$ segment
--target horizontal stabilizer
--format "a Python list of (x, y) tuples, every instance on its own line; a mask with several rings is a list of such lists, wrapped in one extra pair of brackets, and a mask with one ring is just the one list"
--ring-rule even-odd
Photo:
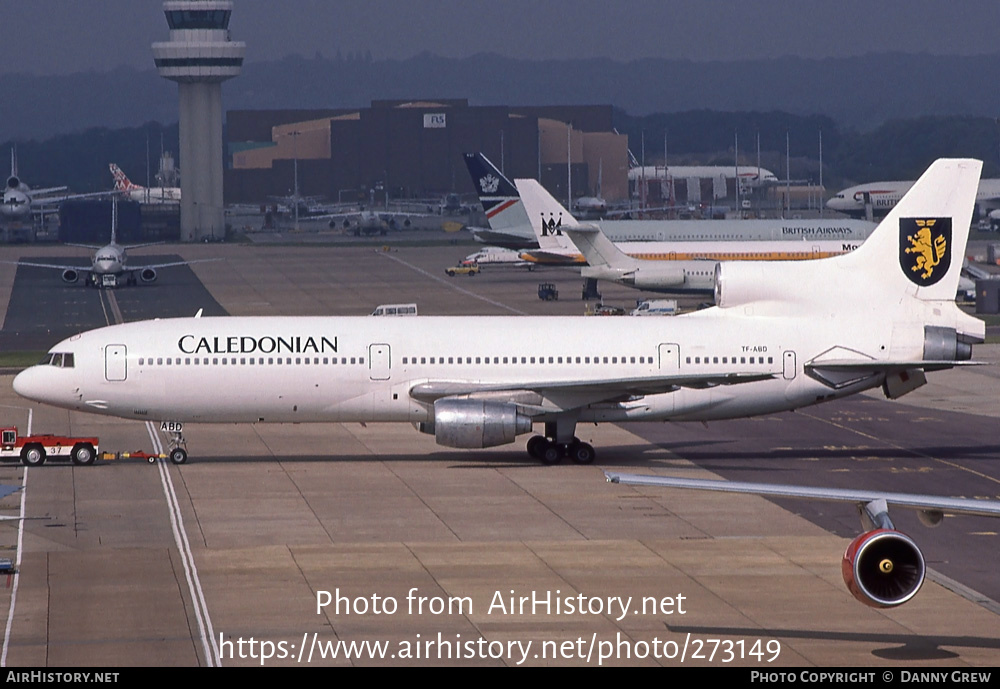
[(577, 227), (568, 227), (564, 228), (565, 233), (581, 252), (589, 265), (593, 267), (604, 266), (615, 269), (634, 269), (638, 264), (637, 260), (624, 253), (612, 242), (607, 237), (600, 228), (590, 225), (581, 225)]

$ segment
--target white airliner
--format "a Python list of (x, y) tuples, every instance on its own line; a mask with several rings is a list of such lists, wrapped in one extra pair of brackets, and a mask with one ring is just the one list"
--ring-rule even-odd
[(131, 200), (146, 204), (175, 203), (181, 201), (181, 189), (177, 187), (146, 187), (133, 183), (115, 163), (110, 163), (109, 167), (114, 179), (114, 190)]
[(818, 488), (790, 485), (652, 476), (606, 472), (608, 482), (623, 484), (761, 495), (765, 496), (853, 503), (857, 508), (864, 531), (849, 544), (842, 559), (842, 575), (848, 589), (857, 600), (871, 607), (885, 608), (898, 606), (912, 599), (921, 587), (926, 575), (926, 563), (920, 549), (910, 537), (896, 530), (888, 512), (889, 506), (917, 510), (921, 523), (929, 527), (939, 526), (945, 515), (964, 515), (1000, 517), (1000, 501), (864, 490)]
[[(446, 447), (483, 448), (506, 444), (542, 423), (545, 434), (528, 440), (528, 453), (546, 463), (594, 461), (594, 448), (574, 437), (577, 422), (728, 419), (796, 409), (880, 386), (894, 399), (926, 383), (925, 372), (970, 363), (972, 344), (984, 342), (985, 324), (957, 308), (954, 297), (964, 255), (981, 163), (973, 160), (942, 160), (935, 163), (865, 243), (853, 253), (814, 261), (720, 263), (716, 280), (716, 307), (667, 319), (567, 317), (422, 317), (399, 319), (356, 317), (241, 317), (166, 319), (116, 325), (76, 335), (53, 346), (45, 363), (28, 368), (15, 378), (14, 389), (25, 398), (65, 408), (133, 419), (185, 423), (412, 422)], [(173, 434), (170, 459), (183, 463), (187, 456), (182, 434)]]
[[(914, 183), (910, 181), (884, 181), (857, 185), (843, 190), (827, 201), (827, 207), (832, 210), (844, 213), (858, 218), (883, 216), (896, 205)], [(986, 216), (993, 210), (1000, 209), (1000, 179), (982, 179), (976, 192), (976, 204), (980, 207), (979, 215)]]
[(20, 179), (17, 169), (16, 150), (11, 148), (11, 171), (3, 191), (2, 204), (0, 208), (0, 218), (12, 222), (29, 222), (33, 216), (57, 212), (60, 203), (66, 200), (108, 195), (113, 192), (98, 192), (86, 194), (75, 194), (52, 196), (57, 192), (65, 191), (67, 187), (63, 186), (32, 189)]
[(717, 179), (728, 180), (738, 177), (743, 187), (755, 187), (774, 186), (780, 183), (777, 177), (773, 172), (766, 169), (754, 166), (741, 166), (737, 169), (732, 166), (672, 166), (635, 166), (630, 168), (628, 174), (628, 181), (666, 179)]
[(501, 266), (524, 267), (531, 269), (537, 264), (524, 260), (521, 256), (519, 251), (502, 247), (488, 246), (466, 256), (462, 263), (467, 264), (475, 263), (480, 266)]
[(805, 260), (840, 255), (860, 247), (860, 241), (817, 240), (701, 241), (648, 241), (613, 243), (593, 224), (582, 225), (534, 179), (517, 179), (515, 185), (538, 238), (539, 249), (522, 251), (521, 256), (527, 260), (550, 264), (588, 264), (580, 270), (584, 278), (611, 281), (644, 290), (674, 292), (714, 290), (715, 267), (719, 261), (744, 261)]
[(45, 268), (61, 270), (63, 282), (75, 283), (83, 276), (87, 285), (102, 288), (109, 288), (153, 282), (158, 278), (158, 269), (202, 262), (214, 261), (219, 259), (205, 259), (193, 261), (175, 261), (163, 263), (140, 265), (129, 265), (126, 251), (131, 248), (138, 248), (157, 245), (162, 242), (124, 246), (117, 243), (117, 203), (113, 206), (111, 242), (107, 245), (99, 246), (69, 244), (83, 248), (96, 249), (91, 266), (85, 267), (75, 265), (53, 264), (22, 261), (1, 261), (14, 265)]
[[(839, 240), (856, 243), (865, 239), (875, 227), (874, 223), (860, 220), (775, 219), (767, 220), (603, 220), (596, 223), (613, 242), (654, 241), (728, 241)], [(490, 228), (470, 228), (476, 239), (487, 244), (525, 250), (538, 247), (535, 231), (524, 209), (515, 186), (481, 153), (465, 154), (465, 161), (489, 223)]]

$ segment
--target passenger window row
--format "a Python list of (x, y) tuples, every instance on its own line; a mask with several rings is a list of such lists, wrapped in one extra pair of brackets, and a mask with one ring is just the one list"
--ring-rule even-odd
[[(765, 357), (749, 357), (749, 362), (747, 357), (721, 357), (721, 362), (719, 357), (707, 357), (686, 357), (686, 364), (720, 364), (765, 364)], [(766, 357), (766, 364), (773, 364), (773, 357)]]
[(366, 362), (364, 357), (328, 357), (214, 357), (210, 358), (188, 357), (160, 357), (154, 358), (138, 358), (138, 366), (205, 365), (255, 365), (259, 366), (280, 365), (339, 365), (362, 365)]
[(653, 357), (639, 356), (623, 357), (613, 356), (557, 357), (553, 356), (545, 357), (495, 357), (402, 357), (402, 364), (406, 365), (477, 364), (533, 364), (537, 365), (582, 363), (587, 364), (630, 364), (653, 364)]

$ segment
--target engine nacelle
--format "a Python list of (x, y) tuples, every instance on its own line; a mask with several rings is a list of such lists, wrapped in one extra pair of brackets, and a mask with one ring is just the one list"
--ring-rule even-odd
[[(600, 266), (585, 266), (581, 268), (581, 276), (586, 279), (593, 279), (613, 281), (643, 289), (660, 289), (684, 286), (686, 278), (683, 269), (673, 265), (653, 265), (637, 267), (615, 267), (604, 265)], [(654, 261), (646, 261), (646, 263), (655, 264), (660, 262)]]
[[(469, 399), (442, 399), (434, 402), (434, 419), (432, 428), (437, 443), (444, 446), (464, 449), (493, 447), (514, 442), (517, 435), (531, 431), (532, 423), (531, 418), (518, 412), (516, 405), (508, 403)], [(430, 431), (430, 426), (426, 425), (422, 430)]]
[(152, 268), (144, 268), (139, 272), (139, 276), (142, 282), (147, 283), (154, 282), (157, 278), (157, 272)]
[(71, 269), (67, 269), (62, 272), (62, 281), (69, 283), (74, 283), (78, 281), (79, 277), (78, 271)]
[(842, 564), (842, 573), (848, 589), (857, 600), (872, 607), (885, 608), (898, 606), (910, 600), (919, 590), (925, 578), (926, 566), (921, 551), (909, 537), (897, 531), (889, 529), (877, 529), (860, 535), (852, 541), (845, 552)]
[(8, 189), (20, 189), (21, 183), (17, 176), (12, 176), (7, 179), (6, 185)]
[(772, 283), (772, 277), (766, 274), (764, 266), (760, 262), (750, 261), (733, 261), (717, 264), (715, 272), (715, 305), (721, 308), (725, 308), (771, 298), (774, 290)]
[(963, 361), (972, 359), (972, 345), (959, 340), (957, 331), (953, 328), (934, 326), (924, 326), (924, 339), (923, 356), (925, 360)]
[(677, 287), (683, 286), (685, 282), (685, 275), (683, 269), (670, 265), (651, 268), (638, 268), (633, 273), (624, 275), (622, 282), (633, 286), (639, 289), (651, 289)]

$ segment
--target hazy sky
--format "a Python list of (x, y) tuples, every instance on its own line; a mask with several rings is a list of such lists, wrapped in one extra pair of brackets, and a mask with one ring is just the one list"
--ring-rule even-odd
[[(1000, 16), (998, 0), (627, 0), (623, 2), (596, 0), (236, 0), (231, 29), (234, 39), (248, 42), (247, 61), (271, 60), (290, 54), (335, 56), (336, 52), (370, 51), (374, 58), (405, 58), (424, 51), (455, 58), (485, 51), (529, 59), (603, 56), (623, 61), (646, 57), (728, 60), (796, 55), (807, 57), (845, 56), (887, 51), (963, 55), (1000, 52), (996, 39)], [(169, 37), (161, 2), (150, 0), (0, 0), (0, 73), (62, 74), (88, 70), (106, 71), (120, 65), (151, 69), (150, 43)]]

